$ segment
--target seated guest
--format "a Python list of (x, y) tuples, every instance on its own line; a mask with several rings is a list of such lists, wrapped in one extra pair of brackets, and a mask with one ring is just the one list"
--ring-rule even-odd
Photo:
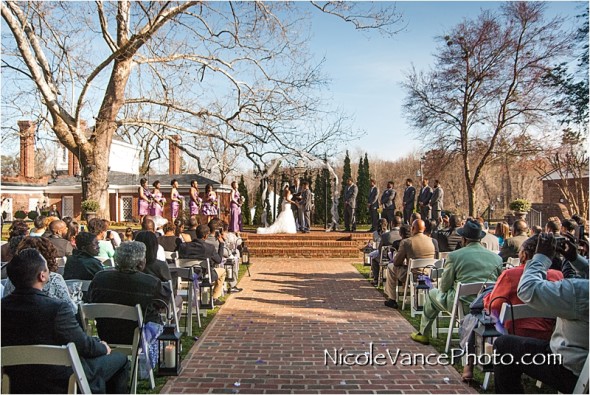
[[(28, 236), (29, 232), (28, 225), (22, 220), (14, 220), (10, 226), (8, 232), (9, 233), (8, 242), (0, 247), (1, 261), (4, 262), (9, 262), (14, 254), (18, 245), (24, 236)], [(11, 243), (11, 240), (16, 237), (20, 237), (19, 238)]]
[[(75, 317), (68, 302), (50, 297), (43, 292), (44, 284), (50, 280), (50, 276), (46, 261), (36, 249), (24, 249), (7, 265), (8, 274), (16, 289), (12, 294), (2, 299), (1, 320), (1, 336), (2, 346), (31, 345), (39, 344), (54, 345), (63, 345), (73, 342), (81, 359), (92, 393), (126, 393), (130, 367), (126, 356), (117, 352), (112, 352), (107, 343), (85, 334)], [(26, 365), (5, 368), (5, 373), (10, 375), (11, 393), (66, 393), (72, 369), (63, 367)]]
[[(550, 341), (512, 335), (503, 335), (496, 339), (494, 347), (499, 359), (505, 363), (494, 365), (494, 377), (496, 393), (524, 393), (520, 377), (523, 373), (548, 385), (563, 393), (572, 393), (588, 355), (589, 347), (589, 320), (588, 295), (589, 291), (588, 280), (580, 278), (562, 280), (554, 282), (546, 280), (548, 269), (551, 265), (553, 256), (559, 251), (582, 275), (588, 275), (588, 261), (577, 253), (577, 247), (568, 240), (563, 247), (557, 246), (553, 234), (541, 233), (539, 239), (535, 254), (527, 264), (518, 285), (517, 295), (525, 303), (533, 308), (557, 316), (557, 322)], [(558, 359), (547, 357), (552, 355), (559, 355)], [(510, 354), (512, 358), (504, 358), (505, 354)], [(530, 363), (518, 363), (524, 360)], [(537, 358), (541, 353), (544, 358)]]
[(379, 246), (382, 234), (387, 232), (388, 230), (388, 224), (387, 219), (383, 218), (381, 218), (377, 223), (377, 229), (373, 232), (372, 237), (373, 245), (375, 246)]
[(173, 223), (169, 222), (163, 226), (164, 235), (157, 238), (158, 244), (163, 247), (164, 251), (173, 252), (177, 250), (179, 245), (182, 241), (175, 235), (176, 227)]
[[(147, 321), (160, 323), (159, 308), (153, 306), (154, 300), (159, 299), (165, 302), (169, 300), (170, 292), (157, 277), (142, 272), (145, 265), (146, 244), (136, 241), (122, 243), (115, 253), (116, 270), (107, 270), (97, 273), (90, 285), (88, 298), (91, 303), (112, 303), (133, 306), (140, 304)], [(137, 325), (132, 321), (113, 319), (102, 319), (97, 321), (97, 328), (99, 336), (108, 342), (128, 344), (132, 343), (134, 330)]]
[(196, 215), (191, 215), (189, 218), (188, 223), (188, 227), (189, 228), (185, 229), (185, 233), (191, 236), (191, 240), (195, 240), (197, 238), (196, 235), (196, 230), (199, 225), (199, 221)]
[[(405, 238), (400, 235), (400, 227), (402, 219), (398, 216), (394, 216), (392, 220), (392, 227), (389, 232), (385, 232), (380, 235), (380, 240), (377, 246), (377, 251), (381, 252), (382, 247), (387, 246), (392, 246), (395, 242)], [(372, 285), (376, 286), (380, 268), (379, 263), (379, 254), (377, 256), (371, 259), (371, 268), (373, 280), (371, 283)], [(386, 225), (387, 221), (386, 217), (379, 220), (379, 227), (383, 226), (381, 220), (385, 220)], [(409, 232), (407, 232), (405, 237), (409, 237)], [(398, 249), (394, 247), (394, 249)]]
[(118, 232), (111, 230), (110, 227), (111, 222), (110, 221), (106, 219), (101, 219), (104, 223), (107, 230), (106, 233), (105, 240), (110, 241), (115, 249), (121, 244), (121, 239), (118, 233)]
[(499, 246), (502, 247), (504, 244), (505, 240), (509, 238), (510, 236), (510, 228), (507, 222), (497, 222), (494, 234), (498, 239)]
[(222, 261), (225, 240), (223, 235), (219, 233), (218, 240), (219, 246), (217, 249), (212, 245), (206, 242), (207, 237), (209, 234), (209, 227), (206, 225), (199, 225), (197, 229), (197, 239), (187, 243), (180, 243), (178, 252), (181, 259), (191, 259), (202, 260), (201, 267), (206, 270), (207, 268), (205, 260), (209, 258), (212, 269), (210, 276), (211, 282), (214, 284), (213, 291), (214, 304), (221, 305), (224, 303), (218, 299), (221, 295), (226, 274), (223, 268), (213, 268), (215, 264), (220, 264)]
[[(485, 235), (477, 221), (468, 220), (464, 226), (456, 231), (462, 238), (463, 247), (450, 253), (445, 261), (444, 270), (439, 282), (439, 288), (430, 289), (429, 296), (426, 300), (421, 319), (420, 331), (411, 334), (412, 340), (425, 344), (429, 343), (432, 325), (441, 311), (452, 312), (455, 296), (455, 287), (457, 283), (494, 282), (502, 270), (502, 261), (500, 257), (482, 246), (480, 241)], [(467, 314), (469, 304), (474, 300), (475, 295), (461, 300), (463, 309)]]
[(188, 242), (192, 241), (192, 237), (188, 234), (184, 232), (184, 224), (182, 220), (177, 218), (174, 222), (175, 228), (175, 235), (179, 238), (184, 242)]
[(399, 232), (400, 238), (393, 241), (392, 244), (392, 248), (396, 251), (398, 251), (401, 243), (403, 240), (411, 236), (411, 229), (410, 225), (406, 224), (401, 224), (400, 227)]
[(76, 237), (76, 242), (77, 248), (74, 250), (72, 255), (68, 257), (65, 264), (63, 277), (67, 280), (71, 279), (88, 280), (92, 280), (96, 273), (103, 270), (103, 266), (100, 260), (96, 259), (99, 249), (97, 236), (88, 232), (80, 232)]
[(107, 258), (109, 259), (114, 257), (115, 251), (110, 239), (107, 239), (107, 227), (103, 220), (98, 218), (93, 218), (88, 221), (88, 231), (93, 234), (97, 236), (99, 247), (99, 252), (97, 256), (103, 258)]
[(32, 237), (41, 237), (43, 236), (47, 229), (46, 225), (45, 224), (46, 217), (43, 215), (38, 215), (34, 220), (33, 222), (35, 227), (31, 230), (30, 229), (29, 236)]
[(171, 274), (168, 265), (165, 261), (161, 261), (157, 259), (158, 242), (161, 237), (159, 239), (153, 232), (145, 231), (141, 231), (135, 236), (135, 241), (143, 243), (146, 247), (145, 260), (145, 264), (143, 270), (144, 273), (153, 275), (164, 282), (171, 280)]
[(554, 234), (556, 236), (560, 234), (561, 228), (561, 220), (557, 217), (553, 216), (555, 217), (549, 217), (545, 226), (545, 232)]
[(429, 237), (430, 237), (435, 249), (435, 258), (438, 258), (440, 250), (439, 249), (438, 241), (433, 235), (433, 231), (436, 231), (437, 225), (437, 221), (432, 219), (430, 220), (425, 221), (425, 229), (424, 234)]
[[(510, 269), (504, 270), (497, 280), (493, 291), (484, 297), (484, 306), (493, 316), (498, 317), (503, 303), (507, 302), (515, 305), (524, 303), (517, 295), (518, 284), (524, 271), (526, 263), (533, 258), (538, 240), (538, 235), (534, 235), (523, 242), (519, 250), (519, 254), (520, 266)], [(535, 318), (517, 319), (514, 323), (509, 319), (504, 323), (504, 327), (507, 333), (523, 336), (549, 340), (553, 331), (555, 320), (551, 319)], [(550, 281), (559, 281), (564, 278), (563, 274), (556, 270), (547, 270), (547, 279)]]
[[(78, 310), (76, 303), (71, 298), (65, 281), (61, 275), (57, 273), (58, 265), (57, 260), (58, 256), (56, 248), (48, 239), (39, 237), (25, 237), (18, 246), (16, 251), (17, 255), (21, 251), (29, 248), (36, 249), (46, 260), (49, 271), (49, 277), (47, 283), (44, 284), (42, 291), (48, 296), (68, 302), (74, 313)], [(7, 296), (13, 292), (15, 288), (10, 278), (8, 278), (5, 285), (3, 296)]]
[(513, 237), (506, 239), (500, 251), (500, 256), (505, 263), (508, 258), (517, 258), (519, 249), (521, 245), (528, 237), (527, 233), (528, 229), (527, 223), (522, 220), (518, 220), (514, 222), (512, 231)]
[(211, 219), (207, 225), (209, 228), (209, 235), (206, 240), (207, 242), (211, 244), (217, 249), (219, 246), (218, 238), (218, 234), (222, 231), (222, 220), (216, 217), (215, 217)]
[(486, 223), (482, 217), (478, 217), (477, 220), (485, 233), (485, 235), (481, 242), (488, 250), (495, 251), (500, 251), (499, 239), (490, 233)]
[(568, 234), (575, 236), (575, 229), (576, 231), (577, 224), (574, 220), (570, 219), (566, 220), (564, 220), (561, 225), (560, 232), (561, 235)]
[(68, 224), (68, 230), (65, 237), (64, 238), (69, 241), (73, 245), (71, 246), (76, 249), (75, 238), (79, 232), (79, 226), (78, 222), (74, 221), (73, 221)]
[(399, 281), (404, 282), (406, 278), (408, 269), (408, 259), (435, 258), (435, 249), (431, 238), (424, 234), (425, 224), (420, 218), (413, 222), (411, 230), (412, 236), (401, 241), (397, 253), (395, 254), (393, 262), (388, 265), (386, 274), (387, 278), (385, 292), (389, 299), (384, 302), (386, 307), (398, 308), (397, 299), (397, 285)]
[[(525, 241), (521, 246), (519, 250), (519, 254), (520, 266), (510, 269), (504, 270), (497, 280), (492, 292), (488, 293), (484, 298), (484, 306), (491, 315), (498, 318), (503, 304), (508, 302), (512, 305), (525, 304), (517, 295), (518, 285), (524, 271), (526, 263), (533, 258), (538, 240), (538, 235), (534, 235)], [(505, 333), (532, 338), (546, 340), (550, 340), (555, 324), (555, 319), (539, 318), (524, 318), (513, 321), (509, 320), (504, 322)], [(548, 270), (546, 278), (550, 281), (559, 281), (563, 279), (562, 273), (556, 270)], [(463, 379), (467, 381), (473, 377), (473, 364), (465, 365), (463, 373)]]
[(542, 227), (538, 225), (535, 225), (531, 227), (531, 231), (533, 235), (537, 235), (543, 232), (543, 228)]
[(48, 238), (51, 243), (56, 247), (59, 257), (69, 256), (72, 255), (73, 247), (70, 241), (64, 238), (68, 232), (68, 228), (65, 222), (61, 220), (57, 220), (50, 223), (49, 227), (51, 234)]
[(133, 241), (134, 236), (133, 231), (131, 227), (127, 227), (129, 228), (126, 228), (123, 239), (125, 239), (122, 241)]
[(437, 232), (437, 238), (439, 246), (440, 251), (446, 252), (453, 251), (459, 247), (461, 243), (461, 236), (457, 232), (461, 225), (461, 218), (457, 215), (451, 215), (449, 219), (449, 226), (442, 230)]
[[(146, 215), (143, 219), (142, 223), (142, 227), (141, 230), (144, 231), (149, 231), (154, 233), (157, 237), (159, 236), (157, 232), (156, 233), (156, 228), (155, 223), (153, 219), (155, 217), (148, 215)], [(165, 252), (162, 246), (159, 245), (157, 255), (157, 259), (162, 261), (166, 260), (165, 256)], [(134, 237), (139, 232), (137, 231), (134, 232)]]

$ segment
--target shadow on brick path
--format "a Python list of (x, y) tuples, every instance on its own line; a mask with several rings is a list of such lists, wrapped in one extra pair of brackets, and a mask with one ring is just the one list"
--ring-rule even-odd
[(170, 379), (161, 393), (372, 393), (474, 393), (473, 389), (461, 383), (460, 376), (452, 366), (413, 364), (410, 356), (420, 354), (436, 360), (436, 349), (410, 341), (409, 335), (413, 328), (399, 313), (383, 306), (383, 297), (364, 280), (352, 265), (357, 259), (257, 259), (251, 268), (252, 277), (244, 277), (239, 284), (245, 291), (230, 296), (213, 321), (185, 359), (181, 376)]

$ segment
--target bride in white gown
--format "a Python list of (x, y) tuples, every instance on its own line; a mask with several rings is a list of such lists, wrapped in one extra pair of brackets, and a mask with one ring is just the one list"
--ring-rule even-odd
[(257, 234), (296, 234), (297, 230), (295, 221), (294, 214), (291, 208), (291, 204), (298, 204), (290, 199), (294, 196), (290, 193), (289, 184), (285, 184), (283, 188), (283, 196), (282, 209), (275, 222), (270, 227), (257, 228)]

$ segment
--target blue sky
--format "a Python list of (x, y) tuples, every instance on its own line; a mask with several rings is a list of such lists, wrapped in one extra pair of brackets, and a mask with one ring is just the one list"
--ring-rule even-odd
[[(324, 72), (331, 78), (330, 93), (333, 104), (355, 116), (354, 128), (365, 130), (366, 136), (346, 146), (353, 153), (357, 151), (368, 152), (370, 157), (393, 160), (420, 149), (402, 115), (402, 103), (405, 94), (400, 85), (406, 71), (414, 64), (418, 70), (425, 70), (432, 65), (436, 45), (435, 38), (466, 18), (474, 18), (484, 9), (497, 10), (502, 2), (397, 2), (396, 7), (403, 13), (406, 29), (392, 38), (373, 33), (369, 35), (355, 31), (353, 26), (326, 15), (314, 14), (311, 49), (319, 58), (325, 56)], [(574, 16), (580, 13), (583, 2), (547, 2), (547, 16), (561, 15), (572, 17), (571, 23), (576, 24)]]

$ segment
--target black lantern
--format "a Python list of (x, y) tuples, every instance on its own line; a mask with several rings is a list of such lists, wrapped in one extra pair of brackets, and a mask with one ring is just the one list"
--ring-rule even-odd
[(181, 353), (180, 333), (176, 329), (175, 325), (165, 325), (162, 333), (158, 338), (158, 363), (157, 376), (178, 376), (180, 373), (180, 351)]
[(418, 276), (418, 280), (416, 284), (414, 284), (414, 288), (413, 311), (423, 311), (430, 288), (426, 281), (426, 275), (422, 274)]
[(490, 316), (484, 312), (483, 318), (480, 319), (479, 326), (474, 329), (475, 347), (475, 355), (477, 359), (477, 365), (485, 372), (492, 372), (494, 367), (493, 360), (494, 362), (493, 353), (493, 344), (497, 337), (503, 335), (495, 329), (495, 324)]
[(234, 280), (234, 261), (232, 258), (228, 258), (225, 262), (224, 264), (224, 268), (226, 272), (226, 281), (229, 282), (233, 282)]
[(250, 259), (248, 247), (244, 244), (242, 248), (242, 264), (245, 265), (250, 265)]
[(373, 248), (369, 245), (367, 244), (363, 249), (363, 266), (370, 266), (371, 264), (371, 259), (370, 254), (373, 250)]
[(200, 297), (200, 308), (202, 309), (209, 310), (214, 308), (213, 303), (213, 299), (212, 294), (213, 288), (208, 276), (203, 278), (203, 280), (200, 285), (199, 289)]

